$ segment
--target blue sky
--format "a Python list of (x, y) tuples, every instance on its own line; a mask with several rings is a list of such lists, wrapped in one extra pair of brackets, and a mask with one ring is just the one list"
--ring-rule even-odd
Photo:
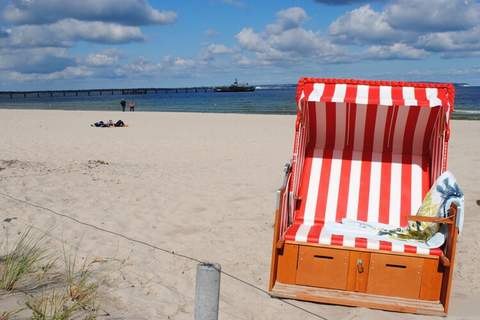
[(303, 76), (462, 82), (480, 84), (480, 4), (472, 0), (278, 0), (266, 1), (234, 0), (182, 0), (174, 1), (144, 0), (85, 0), (79, 1), (55, 0), (0, 0), (0, 90), (9, 90), (132, 87), (165, 87), (227, 84), (235, 78), (254, 84), (295, 83), (298, 78)]

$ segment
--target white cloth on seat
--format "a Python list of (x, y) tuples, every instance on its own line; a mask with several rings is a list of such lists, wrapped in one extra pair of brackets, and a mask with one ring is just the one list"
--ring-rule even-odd
[[(394, 244), (406, 244), (415, 246), (419, 248), (428, 249), (438, 248), (442, 246), (445, 241), (447, 230), (446, 226), (428, 222), (410, 222), (409, 226), (405, 228), (399, 228), (391, 225), (374, 222), (366, 222), (343, 218), (342, 223), (332, 222), (326, 222), (324, 226), (326, 232), (333, 234), (344, 235), (350, 237), (381, 241), (388, 241)], [(462, 231), (464, 218), (464, 198), (463, 193), (459, 187), (452, 173), (447, 171), (439, 176), (426, 196), (417, 214), (420, 216), (441, 217), (447, 217), (449, 208), (454, 203), (457, 207), (456, 225), (460, 233)], [(428, 229), (435, 230), (431, 237), (425, 239), (426, 241), (408, 238), (400, 238), (394, 236), (397, 234), (410, 234), (411, 231), (423, 232)]]
[(342, 219), (342, 223), (330, 222), (325, 223), (324, 227), (325, 231), (332, 234), (343, 235), (355, 238), (365, 238), (370, 240), (385, 241), (391, 242), (393, 244), (412, 245), (424, 249), (432, 249), (441, 247), (445, 241), (445, 229), (443, 228), (427, 241), (411, 240), (412, 239), (404, 240), (396, 239), (387, 234), (380, 235), (379, 232), (385, 229), (394, 229), (395, 227), (390, 225), (379, 223), (358, 221), (345, 218)]
[[(376, 222), (366, 222), (343, 218), (342, 223), (332, 222), (325, 223), (325, 227), (327, 231), (335, 234), (346, 235), (359, 238), (363, 237), (372, 240), (382, 240), (394, 243), (410, 244), (425, 249), (439, 248), (445, 241), (447, 228), (438, 223), (428, 222), (422, 222), (410, 221), (407, 227), (401, 228)], [(417, 216), (435, 217), (444, 218), (448, 216), (450, 207), (454, 203), (457, 207), (457, 215), (455, 223), (460, 233), (463, 227), (463, 213), (464, 202), (463, 193), (451, 172), (447, 171), (438, 177), (428, 193), (426, 194), (421, 207), (417, 212)]]

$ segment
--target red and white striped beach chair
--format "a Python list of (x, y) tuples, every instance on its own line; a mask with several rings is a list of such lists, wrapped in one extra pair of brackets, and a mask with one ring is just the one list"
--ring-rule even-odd
[[(292, 165), (287, 166), (284, 184), (279, 191), (279, 204), (276, 212), (270, 285), (269, 289), (274, 296), (328, 303), (375, 308), (404, 312), (445, 315), (448, 309), (456, 241), (458, 231), (455, 223), (456, 207), (452, 205), (449, 218), (413, 217), (422, 203), (424, 197), (437, 177), (446, 170), (449, 133), (449, 121), (454, 103), (454, 86), (449, 84), (304, 78), (299, 81), (297, 92), (297, 114)], [(359, 221), (376, 222), (405, 227), (408, 221), (415, 220), (440, 222), (448, 225), (447, 240), (441, 248), (425, 249), (411, 244), (374, 240), (329, 232), (324, 227), (327, 222), (341, 222), (345, 218)]]

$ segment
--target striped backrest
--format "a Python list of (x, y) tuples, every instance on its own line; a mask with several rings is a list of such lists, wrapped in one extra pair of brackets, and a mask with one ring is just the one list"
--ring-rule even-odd
[(448, 85), (323, 79), (301, 79), (297, 94), (298, 116), (294, 155), (294, 176), (291, 190), (296, 196), (295, 222), (310, 225), (331, 221), (339, 221), (343, 218), (386, 223), (398, 226), (406, 225), (408, 216), (417, 211), (425, 194), (436, 177), (446, 169), (446, 149), (448, 138), (448, 119), (453, 107), (453, 87)]

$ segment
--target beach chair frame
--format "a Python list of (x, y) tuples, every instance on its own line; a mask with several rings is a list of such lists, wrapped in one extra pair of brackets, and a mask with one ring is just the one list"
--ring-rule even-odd
[[(297, 153), (302, 151), (300, 126), (304, 118), (300, 110), (297, 115), (295, 130), (294, 155), (292, 162), (286, 165), (283, 184), (277, 192), (277, 202), (272, 249), (269, 291), (273, 297), (303, 300), (322, 303), (364, 307), (391, 311), (444, 316), (448, 314), (458, 232), (456, 221), (457, 217), (457, 207), (453, 204), (449, 209), (449, 216), (445, 218), (432, 218), (411, 216), (409, 220), (437, 222), (446, 225), (448, 229), (447, 237), (441, 255), (431, 255), (347, 247), (300, 242), (292, 240), (285, 240), (285, 232), (292, 223), (292, 210), (295, 206), (295, 200), (292, 191), (292, 181), (296, 179), (294, 170)], [(299, 89), (307, 83), (338, 83), (372, 85), (425, 86), (443, 87), (447, 90), (450, 107), (446, 112), (447, 119), (443, 134), (445, 142), (441, 155), (446, 158), (449, 134), (449, 124), (448, 119), (453, 109), (454, 89), (452, 85), (391, 82), (304, 78), (300, 80), (297, 92), (297, 102), (301, 105), (303, 97)], [(316, 263), (314, 257), (330, 259), (325, 263)], [(386, 270), (384, 266), (392, 266), (394, 271)], [(446, 170), (446, 161), (443, 162), (442, 172)]]

